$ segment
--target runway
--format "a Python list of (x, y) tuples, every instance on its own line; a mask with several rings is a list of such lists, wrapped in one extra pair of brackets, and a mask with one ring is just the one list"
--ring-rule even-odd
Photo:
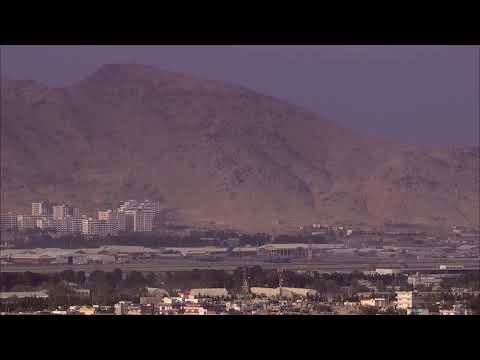
[(305, 271), (310, 270), (320, 272), (347, 272), (371, 270), (375, 268), (399, 268), (403, 271), (408, 272), (421, 271), (419, 272), (439, 270), (439, 265), (444, 264), (450, 264), (463, 265), (464, 270), (480, 270), (480, 258), (471, 258), (467, 259), (458, 259), (454, 262), (440, 259), (429, 259), (420, 261), (379, 261), (379, 259), (335, 259), (335, 262), (331, 259), (309, 263), (304, 261), (278, 262), (272, 262), (253, 260), (242, 261), (237, 259), (218, 262), (175, 260), (145, 263), (130, 263), (70, 265), (1, 265), (0, 272), (21, 272), (54, 273), (66, 270), (83, 271), (87, 273), (97, 270), (108, 272), (112, 271), (118, 268), (125, 272), (135, 271), (144, 272), (165, 272), (188, 271), (196, 269), (211, 269), (231, 271), (245, 265), (249, 267), (256, 266), (260, 266), (265, 269), (274, 269), (281, 268), (286, 270), (299, 271)]

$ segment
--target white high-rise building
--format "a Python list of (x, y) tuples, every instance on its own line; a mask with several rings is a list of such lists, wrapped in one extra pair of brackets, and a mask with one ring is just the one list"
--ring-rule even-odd
[(118, 208), (118, 212), (125, 214), (125, 231), (144, 232), (151, 232), (154, 226), (154, 222), (160, 211), (160, 202), (147, 200), (142, 201), (132, 200), (128, 200)]
[(52, 208), (48, 201), (43, 201), (41, 202), (36, 202), (32, 203), (32, 216), (44, 216), (51, 215), (52, 211)]
[(110, 214), (108, 221), (112, 224), (112, 226), (115, 230), (115, 232), (124, 232), (126, 229), (126, 220), (125, 213), (117, 211), (112, 211)]
[(93, 235), (95, 234), (94, 229), (94, 219), (92, 218), (83, 218), (82, 221), (82, 234), (87, 235)]
[(153, 210), (148, 209), (142, 210), (144, 209), (140, 210), (136, 210), (135, 212), (134, 219), (134, 232), (151, 232), (153, 229), (154, 214)]

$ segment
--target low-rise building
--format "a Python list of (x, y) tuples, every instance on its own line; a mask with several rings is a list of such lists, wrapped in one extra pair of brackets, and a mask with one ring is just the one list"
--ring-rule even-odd
[(53, 205), (52, 210), (54, 220), (63, 220), (67, 218), (68, 216), (76, 218), (80, 218), (80, 209), (66, 204), (62, 204), (58, 205)]
[(17, 226), (19, 230), (24, 230), (35, 229), (37, 226), (37, 220), (41, 219), (41, 217), (40, 216), (26, 215), (18, 215), (17, 218)]
[(396, 294), (397, 298), (396, 305), (397, 305), (397, 309), (406, 310), (414, 308), (417, 308), (421, 303), (421, 299), (417, 296), (416, 292), (410, 291), (398, 291)]
[(228, 291), (224, 288), (201, 288), (197, 289), (191, 289), (190, 291), (190, 295), (201, 298), (202, 297), (227, 297), (228, 295)]
[(127, 315), (128, 309), (129, 306), (133, 305), (133, 302), (129, 301), (120, 301), (114, 305), (114, 309), (115, 315)]
[(32, 291), (12, 292), (0, 292), (0, 299), (23, 298), (43, 298), (45, 299), (49, 297), (48, 291), (46, 290), (40, 290), (38, 291)]
[(160, 288), (156, 288), (146, 287), (147, 295), (151, 297), (158, 297), (162, 298), (164, 297), (168, 297), (169, 295), (168, 291), (165, 289)]
[(424, 308), (410, 308), (412, 309), (407, 309), (407, 315), (430, 315), (430, 313), (428, 309)]
[(47, 265), (53, 263), (55, 260), (55, 258), (48, 255), (26, 254), (18, 254), (9, 256), (7, 261), (12, 264), (25, 265)]
[(364, 299), (360, 300), (360, 305), (362, 306), (375, 307), (380, 308), (384, 307), (388, 305), (388, 301), (386, 299), (382, 298), (374, 298), (370, 299)]
[(390, 268), (377, 268), (375, 271), (376, 274), (381, 275), (391, 275), (400, 274), (401, 272), (401, 270), (400, 269)]
[(464, 305), (460, 303), (454, 304), (451, 309), (440, 309), (439, 311), (441, 315), (472, 315), (472, 310)]
[(415, 275), (409, 276), (407, 280), (409, 285), (410, 284), (414, 287), (421, 285), (429, 287), (430, 287), (442, 284), (442, 279), (440, 278), (435, 277), (431, 276), (424, 276), (417, 274)]
[(69, 314), (88, 315), (95, 315), (96, 311), (95, 307), (89, 305), (85, 305), (83, 306), (70, 306), (67, 311)]
[(188, 304), (190, 305), (185, 305), (183, 308), (183, 314), (186, 315), (207, 315), (207, 309), (199, 305), (195, 304)]
[(273, 298), (278, 297), (311, 297), (319, 295), (317, 291), (312, 289), (299, 288), (283, 287), (274, 288), (256, 287), (251, 287), (250, 290), (251, 293), (257, 296)]

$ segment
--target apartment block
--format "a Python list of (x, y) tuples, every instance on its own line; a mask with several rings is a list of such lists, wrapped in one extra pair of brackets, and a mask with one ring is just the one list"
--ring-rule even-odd
[(52, 214), (52, 208), (51, 204), (47, 201), (43, 201), (41, 202), (36, 202), (32, 203), (32, 216), (47, 216)]
[(133, 200), (129, 200), (119, 206), (118, 212), (125, 214), (125, 231), (144, 232), (151, 232), (154, 226), (154, 222), (160, 211), (160, 202), (147, 200), (141, 201)]
[(136, 212), (135, 210), (134, 221), (134, 232), (150, 232), (153, 230), (154, 212), (151, 210), (137, 210)]
[(10, 213), (6, 213), (8, 214), (1, 214), (0, 217), (0, 226), (1, 230), (13, 229), (17, 227), (17, 215)]
[(77, 217), (74, 217), (70, 215), (67, 215), (64, 219), (60, 219), (60, 220), (53, 219), (53, 225), (57, 232), (58, 233), (81, 233), (82, 231), (82, 219)]
[(36, 221), (36, 227), (43, 230), (48, 229), (55, 228), (54, 223), (53, 216), (51, 215), (47, 216), (45, 216), (39, 217)]
[(159, 215), (160, 211), (160, 202), (158, 201), (144, 200), (145, 201), (129, 200), (120, 205), (119, 210), (119, 211), (136, 210), (149, 210), (153, 212), (154, 216), (155, 216)]
[(98, 220), (107, 222), (109, 227), (111, 228), (113, 232), (117, 233), (118, 232), (125, 231), (126, 224), (125, 223), (125, 219), (126, 215), (125, 212), (109, 210), (104, 210), (106, 211), (99, 211), (98, 214)]
[(112, 211), (110, 214), (108, 221), (109, 221), (117, 233), (118, 232), (124, 232), (126, 229), (126, 220), (125, 213), (117, 211)]
[(26, 215), (18, 215), (17, 218), (17, 225), (18, 229), (22, 230), (33, 229), (37, 227), (37, 221), (41, 218), (40, 216)]
[(94, 229), (94, 219), (92, 218), (83, 218), (82, 221), (82, 234), (87, 235), (93, 235), (95, 234)]
[(416, 308), (420, 303), (419, 299), (420, 300), (415, 292), (411, 291), (401, 291), (403, 292), (398, 292), (396, 293), (397, 297), (397, 309), (408, 310), (414, 308)]
[(98, 211), (98, 220), (109, 220), (112, 212), (112, 210), (107, 210), (103, 211)]
[(79, 218), (80, 216), (80, 209), (75, 207), (71, 207), (71, 206), (64, 204), (60, 204), (62, 205), (57, 205), (53, 206), (53, 216), (54, 220), (63, 220), (68, 216)]
[(94, 233), (97, 235), (101, 236), (112, 235), (116, 232), (114, 227), (112, 225), (111, 221), (107, 220), (99, 220), (97, 219), (93, 221), (93, 225)]

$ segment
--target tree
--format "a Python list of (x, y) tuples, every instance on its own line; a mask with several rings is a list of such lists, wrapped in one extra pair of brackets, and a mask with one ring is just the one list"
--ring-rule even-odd
[(96, 285), (107, 282), (106, 281), (106, 276), (104, 271), (96, 270), (90, 274), (90, 275), (88, 279), (89, 283)]
[(62, 280), (69, 282), (75, 282), (76, 278), (76, 275), (74, 271), (70, 269), (66, 270), (65, 270), (60, 273), (60, 278), (61, 276)]
[(123, 274), (122, 270), (117, 268), (117, 269), (114, 270), (112, 274), (113, 278), (114, 279), (116, 284), (119, 284), (123, 279)]
[(155, 286), (157, 284), (157, 280), (158, 280), (156, 275), (152, 272), (150, 272), (146, 277), (146, 279), (147, 285), (151, 286)]
[(86, 281), (86, 276), (84, 272), (82, 271), (80, 271), (75, 274), (75, 282), (80, 285), (83, 287)]
[(141, 272), (135, 271), (131, 271), (127, 276), (125, 280), (125, 285), (130, 288), (137, 288), (144, 287), (146, 284), (146, 280)]
[(360, 313), (363, 315), (376, 315), (378, 311), (377, 310), (375, 307), (361, 307), (360, 309)]

